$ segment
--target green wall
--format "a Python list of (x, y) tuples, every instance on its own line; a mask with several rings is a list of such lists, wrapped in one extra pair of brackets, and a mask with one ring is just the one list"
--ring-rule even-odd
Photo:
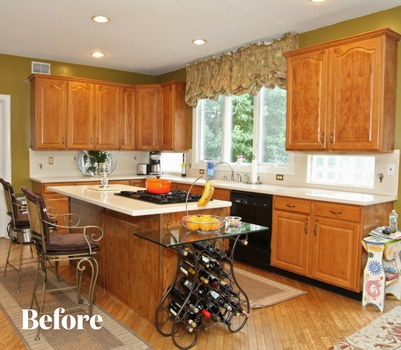
[[(186, 73), (184, 68), (158, 76), (153, 76), (108, 69), (30, 58), (0, 54), (0, 94), (11, 95), (11, 133), (12, 155), (12, 183), (16, 189), (23, 185), (30, 187), (29, 174), (29, 155), (28, 151), (30, 144), (30, 85), (28, 80), (31, 70), (31, 61), (51, 63), (51, 75), (70, 76), (118, 82), (132, 84), (161, 83), (172, 80), (186, 80)], [(390, 28), (401, 34), (401, 6), (389, 10), (328, 26), (300, 34), (300, 47), (307, 46), (343, 37), (383, 28)], [(398, 70), (396, 140), (396, 148), (401, 149), (401, 43), (399, 49)], [(401, 212), (401, 201), (397, 201), (396, 206), (397, 211)]]

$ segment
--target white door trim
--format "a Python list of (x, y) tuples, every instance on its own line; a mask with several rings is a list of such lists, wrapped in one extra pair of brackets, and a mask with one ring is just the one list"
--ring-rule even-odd
[[(11, 122), (11, 118), (10, 95), (0, 95), (0, 145), (1, 149), (0, 168), (0, 177), (11, 183)], [(9, 221), (9, 218), (6, 213), (6, 204), (5, 204), (3, 187), (0, 185), (0, 237), (6, 237), (7, 233), (6, 228)]]

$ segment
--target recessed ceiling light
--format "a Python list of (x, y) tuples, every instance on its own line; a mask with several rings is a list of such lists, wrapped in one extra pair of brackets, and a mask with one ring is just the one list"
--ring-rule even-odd
[(92, 19), (94, 22), (101, 23), (106, 23), (110, 21), (110, 18), (100, 15), (96, 15), (98, 16), (93, 16)]
[(92, 52), (91, 54), (92, 56), (97, 58), (104, 57), (105, 55), (104, 53), (100, 52)]
[(196, 45), (202, 45), (206, 43), (207, 41), (204, 39), (194, 39), (193, 41), (192, 39), (192, 43)]

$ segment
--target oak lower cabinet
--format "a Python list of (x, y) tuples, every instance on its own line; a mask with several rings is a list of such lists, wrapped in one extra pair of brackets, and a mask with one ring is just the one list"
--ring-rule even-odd
[(399, 34), (389, 29), (384, 29), (299, 49), (285, 53), (287, 60), (287, 125), (286, 146), (287, 150), (346, 151), (390, 152), (394, 149), (397, 76), (397, 61)]
[(271, 264), (276, 267), (339, 287), (357, 292), (362, 291), (362, 274), (366, 259), (366, 255), (363, 250), (361, 242), (362, 238), (368, 235), (373, 228), (384, 224), (388, 219), (388, 214), (392, 208), (392, 202), (365, 206), (352, 205), (308, 200), (288, 197), (274, 196), (274, 201), (272, 232), (272, 256)]

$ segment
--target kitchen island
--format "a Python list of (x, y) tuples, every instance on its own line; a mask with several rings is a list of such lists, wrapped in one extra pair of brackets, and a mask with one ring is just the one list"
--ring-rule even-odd
[(88, 186), (53, 186), (50, 190), (69, 197), (70, 212), (77, 214), (81, 218), (81, 225), (97, 225), (103, 228), (104, 236), (101, 242), (101, 250), (97, 258), (100, 270), (98, 281), (98, 285), (117, 297), (150, 322), (154, 322), (154, 315), (159, 302), (174, 277), (177, 257), (175, 252), (138, 237), (134, 233), (149, 231), (158, 231), (161, 235), (170, 229), (181, 225), (181, 219), (186, 213), (193, 214), (200, 213), (221, 216), (225, 216), (226, 208), (231, 206), (231, 202), (225, 201), (213, 200), (205, 207), (198, 207), (196, 203), (188, 203), (159, 205), (114, 195), (121, 191), (136, 191), (144, 188), (122, 185), (113, 185), (111, 191), (101, 191), (92, 189)]

